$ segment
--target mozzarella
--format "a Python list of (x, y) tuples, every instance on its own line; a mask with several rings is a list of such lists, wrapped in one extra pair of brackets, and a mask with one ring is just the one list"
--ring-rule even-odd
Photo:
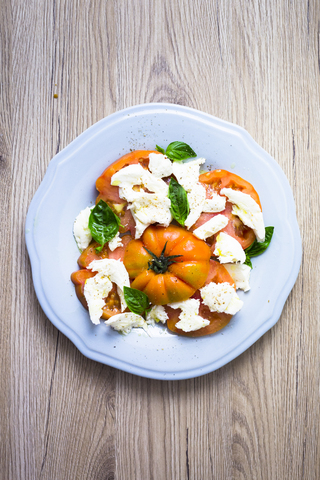
[(214, 252), (214, 255), (218, 256), (220, 263), (244, 263), (246, 256), (244, 251), (242, 247), (238, 241), (229, 235), (221, 231), (217, 236), (216, 240), (216, 244)]
[(123, 246), (123, 244), (119, 234), (119, 232), (117, 232), (116, 236), (108, 242), (108, 246), (111, 251), (113, 251), (117, 248), (121, 246)]
[(106, 325), (110, 325), (112, 328), (121, 333), (126, 335), (130, 333), (133, 328), (142, 328), (146, 329), (147, 325), (144, 319), (139, 315), (129, 312), (128, 313), (124, 313), (113, 316), (105, 322)]
[(206, 195), (206, 191), (204, 187), (199, 183), (195, 183), (191, 191), (187, 193), (187, 197), (189, 205), (189, 210), (190, 208), (189, 214), (185, 221), (185, 227), (189, 228), (197, 221), (201, 214), (203, 210), (203, 206), (205, 201)]
[[(135, 165), (129, 165), (118, 172), (111, 178), (111, 185), (119, 185), (119, 196), (129, 202), (128, 208), (131, 210), (136, 223), (136, 230), (135, 239), (139, 238), (147, 227), (153, 223), (160, 223), (161, 225), (168, 226), (172, 220), (172, 216), (170, 210), (171, 203), (168, 197), (168, 185), (162, 180), (153, 176), (150, 172), (146, 170), (139, 164)], [(146, 192), (143, 188), (144, 186), (148, 191), (153, 193)], [(137, 186), (143, 187), (138, 190)]]
[(129, 207), (135, 215), (135, 216), (140, 222), (148, 225), (157, 222), (165, 226), (168, 226), (172, 220), (172, 216), (170, 210), (171, 203), (168, 197), (164, 197), (158, 194), (149, 194), (147, 193), (140, 197), (136, 199)]
[(240, 191), (234, 190), (230, 188), (223, 188), (220, 193), (223, 195), (227, 196), (229, 201), (233, 204), (232, 213), (240, 218), (241, 221), (247, 226), (253, 229), (258, 241), (262, 243), (265, 239), (265, 229), (262, 212), (260, 207), (251, 196)]
[(112, 283), (117, 284), (117, 292), (120, 298), (122, 312), (126, 307), (126, 303), (124, 299), (123, 288), (125, 286), (130, 287), (129, 275), (124, 265), (120, 260), (110, 259), (93, 260), (87, 268), (95, 272), (99, 272), (95, 276), (86, 280), (84, 287), (84, 293), (88, 306), (90, 318), (94, 324), (98, 324), (102, 314), (102, 309), (105, 304), (104, 300), (108, 295), (112, 288)]
[(250, 290), (249, 280), (250, 278), (251, 269), (248, 265), (240, 264), (225, 264), (224, 266), (234, 281), (237, 289), (240, 289), (246, 292)]
[(89, 218), (93, 207), (87, 207), (79, 213), (74, 222), (73, 231), (76, 242), (80, 251), (82, 251), (89, 246), (90, 242), (91, 242), (92, 238), (91, 232), (88, 226)]
[(205, 286), (200, 289), (200, 293), (204, 304), (208, 306), (211, 312), (226, 313), (233, 315), (242, 308), (243, 302), (239, 298), (235, 291), (234, 287), (227, 282), (221, 283), (216, 283), (212, 282)]
[(225, 228), (229, 221), (227, 217), (223, 215), (220, 214), (215, 216), (205, 223), (193, 231), (193, 234), (200, 239), (205, 240), (224, 228)]
[(147, 324), (154, 325), (155, 321), (157, 323), (161, 322), (161, 323), (165, 324), (168, 318), (169, 318), (166, 312), (164, 307), (160, 305), (156, 305), (151, 308), (150, 312), (148, 312), (146, 319)]
[(195, 299), (191, 299), (181, 302), (177, 302), (167, 305), (170, 307), (176, 309), (181, 309), (179, 316), (180, 321), (176, 323), (176, 327), (180, 329), (185, 332), (189, 332), (198, 330), (210, 324), (210, 321), (205, 319), (199, 315), (200, 301)]
[(226, 202), (226, 198), (217, 194), (218, 193), (212, 192), (212, 198), (207, 198), (204, 202), (202, 211), (206, 213), (214, 213), (223, 211), (225, 208)]
[(151, 172), (155, 177), (159, 178), (166, 177), (170, 176), (173, 172), (173, 169), (171, 160), (166, 156), (162, 154), (150, 153), (149, 156), (149, 163), (148, 167)]
[(204, 158), (200, 158), (185, 163), (179, 162), (173, 162), (172, 167), (173, 165), (173, 173), (177, 180), (183, 187), (187, 192), (190, 192), (194, 186), (196, 182), (198, 182), (200, 170), (200, 165), (206, 162)]

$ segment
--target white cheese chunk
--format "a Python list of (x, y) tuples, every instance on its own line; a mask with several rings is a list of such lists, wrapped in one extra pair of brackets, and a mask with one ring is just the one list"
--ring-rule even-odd
[(221, 231), (216, 238), (216, 244), (214, 252), (214, 255), (216, 255), (221, 263), (244, 263), (246, 256), (244, 251), (240, 243), (235, 239), (229, 235)]
[(76, 242), (80, 251), (82, 251), (89, 246), (90, 242), (91, 242), (92, 238), (91, 232), (88, 226), (89, 218), (93, 207), (87, 207), (79, 213), (74, 222), (73, 231)]
[(177, 180), (183, 187), (187, 192), (190, 192), (194, 186), (195, 183), (198, 182), (200, 170), (200, 165), (206, 162), (204, 158), (199, 158), (185, 163), (179, 162), (173, 162), (173, 173)]
[(170, 307), (176, 309), (181, 309), (179, 316), (180, 321), (176, 323), (176, 327), (186, 332), (196, 331), (210, 324), (209, 320), (205, 319), (199, 315), (200, 301), (195, 299), (189, 299), (182, 302), (176, 302), (168, 305)]
[(211, 312), (226, 313), (233, 315), (242, 308), (243, 302), (239, 298), (235, 291), (234, 287), (227, 282), (221, 283), (216, 283), (212, 282), (205, 286), (200, 289), (200, 293), (204, 304), (208, 306)]
[(155, 177), (159, 178), (166, 177), (170, 176), (173, 172), (173, 169), (171, 160), (166, 156), (160, 153), (158, 154), (154, 153), (150, 153), (149, 156), (149, 163), (148, 167), (151, 172)]
[(84, 287), (84, 293), (88, 306), (90, 318), (94, 324), (98, 324), (102, 314), (102, 309), (105, 304), (104, 300), (108, 295), (112, 288), (112, 283), (117, 284), (117, 292), (120, 298), (122, 312), (126, 307), (126, 303), (124, 299), (123, 288), (125, 286), (130, 287), (129, 275), (124, 265), (120, 260), (110, 259), (93, 260), (87, 268), (95, 272), (99, 272), (95, 276), (86, 280)]
[(223, 211), (225, 208), (226, 202), (226, 198), (217, 194), (217, 193), (213, 192), (212, 194), (212, 198), (207, 198), (204, 202), (202, 211), (206, 213), (214, 213)]
[(164, 307), (159, 305), (156, 305), (151, 308), (150, 312), (148, 312), (146, 319), (147, 324), (153, 325), (160, 322), (164, 324), (165, 324), (169, 317), (168, 316), (166, 312)]
[[(117, 172), (112, 178), (112, 185), (119, 185), (119, 196), (129, 202), (128, 208), (131, 210), (136, 223), (136, 230), (135, 239), (140, 238), (145, 229), (150, 225), (154, 223), (160, 223), (161, 225), (168, 226), (172, 220), (172, 216), (170, 210), (171, 203), (168, 197), (168, 185), (162, 179), (157, 178), (139, 164), (137, 165), (130, 165)], [(149, 191), (147, 192), (142, 188), (145, 188)]]
[(258, 241), (262, 243), (265, 239), (265, 228), (263, 219), (263, 215), (260, 207), (251, 196), (240, 191), (234, 190), (230, 188), (223, 188), (220, 193), (223, 195), (227, 196), (229, 201), (233, 204), (232, 213), (240, 218), (241, 221), (247, 226), (253, 229)]
[(147, 193), (140, 197), (136, 199), (129, 208), (134, 212), (135, 216), (140, 222), (145, 224), (160, 223), (161, 225), (168, 226), (172, 220), (172, 216), (170, 210), (171, 203), (168, 197), (157, 194), (149, 194)]
[(121, 333), (126, 335), (130, 333), (133, 328), (142, 328), (146, 329), (147, 325), (144, 319), (139, 315), (129, 312), (128, 313), (124, 313), (113, 316), (105, 322), (106, 325), (110, 325), (112, 328)]
[(199, 183), (195, 183), (191, 191), (187, 193), (187, 196), (190, 210), (189, 214), (185, 221), (185, 227), (189, 228), (196, 222), (202, 213), (206, 195), (206, 191), (204, 187)]
[(199, 227), (193, 231), (193, 234), (200, 239), (205, 240), (224, 228), (225, 228), (228, 223), (229, 219), (224, 215), (219, 214), (210, 219), (210, 220)]
[(248, 265), (240, 264), (224, 264), (224, 266), (234, 281), (237, 289), (240, 289), (246, 292), (250, 290), (250, 284), (249, 284), (251, 269)]
[(122, 241), (120, 237), (119, 232), (117, 232), (116, 236), (108, 242), (108, 246), (111, 251), (113, 251), (117, 248), (123, 245)]
[(243, 301), (241, 300), (240, 299), (237, 294), (235, 294), (232, 299), (225, 311), (224, 313), (232, 315), (234, 315), (241, 309), (243, 305)]

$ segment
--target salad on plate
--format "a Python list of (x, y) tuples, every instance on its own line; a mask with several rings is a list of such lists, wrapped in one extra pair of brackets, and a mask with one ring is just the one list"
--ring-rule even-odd
[(246, 292), (250, 289), (251, 258), (262, 254), (269, 246), (273, 233), (273, 227), (265, 227), (259, 195), (251, 184), (242, 178), (225, 170), (202, 171), (201, 167), (205, 162), (205, 158), (199, 158), (190, 146), (177, 140), (164, 149), (158, 145), (154, 151), (139, 150), (128, 153), (110, 165), (95, 182), (99, 193), (95, 206), (82, 210), (74, 221), (74, 236), (81, 253), (78, 262), (80, 269), (70, 275), (79, 300), (88, 311), (92, 322), (98, 325), (103, 318), (106, 324), (126, 335), (136, 328), (142, 328), (148, 331), (148, 326), (158, 323), (165, 324), (172, 333), (194, 337), (212, 334), (226, 326), (244, 304), (237, 294), (238, 288)]

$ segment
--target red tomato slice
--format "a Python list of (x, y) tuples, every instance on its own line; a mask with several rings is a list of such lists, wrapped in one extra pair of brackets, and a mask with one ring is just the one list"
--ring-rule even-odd
[[(240, 219), (236, 216), (231, 213), (232, 209), (232, 204), (227, 201), (225, 210), (221, 212), (215, 213), (202, 213), (196, 223), (192, 226), (191, 230), (193, 231), (208, 221), (215, 216), (220, 214), (224, 215), (228, 217), (229, 221), (226, 227), (221, 230), (236, 239), (241, 245), (243, 249), (247, 248), (254, 242), (255, 238), (255, 234), (252, 229), (244, 225)], [(218, 233), (206, 239), (206, 241), (211, 247), (211, 251), (214, 252), (215, 246), (215, 241)]]
[(109, 204), (109, 205), (119, 217), (121, 221), (120, 233), (124, 233), (130, 230), (130, 233), (134, 238), (135, 234), (135, 223), (131, 211), (127, 209), (125, 201), (119, 197), (119, 186), (111, 186), (111, 179), (114, 174), (126, 166), (133, 164), (140, 164), (144, 167), (147, 167), (149, 163), (149, 153), (160, 153), (155, 151), (142, 150), (138, 150), (125, 155), (118, 160), (112, 163), (102, 174), (96, 181), (96, 187), (99, 192), (96, 202), (96, 205), (101, 199)]
[[(225, 327), (230, 322), (232, 315), (224, 314), (226, 313), (211, 312), (209, 308), (202, 303), (199, 290), (192, 297), (200, 300), (200, 304), (199, 315), (210, 321), (210, 325), (193, 332), (185, 332), (177, 328), (175, 324), (179, 322), (180, 309), (173, 309), (167, 306), (165, 308), (169, 318), (167, 322), (168, 329), (177, 334), (192, 337), (198, 337), (208, 335), (216, 332)], [(233, 280), (223, 265), (216, 261), (210, 260), (210, 269), (205, 285), (213, 281), (216, 283), (222, 283), (227, 282), (236, 287)]]
[(96, 203), (98, 203), (101, 198), (108, 203), (112, 202), (120, 204), (124, 202), (119, 196), (119, 187), (111, 185), (111, 179), (114, 174), (123, 168), (129, 165), (141, 163), (143, 166), (147, 167), (149, 162), (149, 153), (160, 153), (155, 151), (141, 150), (136, 150), (138, 151), (131, 152), (125, 155), (118, 160), (112, 163), (102, 174), (96, 181), (96, 188), (100, 193), (97, 199)]
[(204, 173), (199, 176), (199, 181), (209, 190), (219, 193), (221, 189), (226, 188), (231, 188), (242, 192), (251, 196), (258, 204), (261, 208), (260, 200), (258, 194), (252, 185), (248, 182), (239, 176), (225, 170), (221, 170), (219, 169)]
[[(84, 294), (84, 289), (85, 281), (89, 278), (95, 277), (96, 273), (86, 269), (81, 269), (71, 274), (71, 279), (74, 284), (77, 296), (84, 308), (88, 309), (87, 303)], [(113, 287), (108, 296), (105, 300), (105, 305), (103, 308), (102, 319), (109, 319), (110, 317), (121, 313), (121, 304), (119, 296), (117, 292), (116, 286), (114, 283)]]

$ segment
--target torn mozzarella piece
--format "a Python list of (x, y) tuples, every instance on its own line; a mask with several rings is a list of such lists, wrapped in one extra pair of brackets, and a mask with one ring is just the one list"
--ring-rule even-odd
[(113, 239), (112, 239), (108, 242), (108, 246), (111, 251), (113, 251), (117, 248), (121, 246), (123, 246), (123, 244), (119, 234), (119, 232), (117, 232), (117, 233)]
[[(171, 203), (168, 197), (168, 185), (162, 180), (154, 176), (139, 164), (137, 165), (130, 165), (117, 172), (112, 178), (112, 185), (119, 185), (119, 196), (129, 202), (128, 208), (131, 209), (132, 214), (136, 223), (136, 230), (135, 239), (140, 238), (145, 229), (153, 223), (160, 223), (161, 225), (168, 226), (172, 220), (172, 216), (170, 211)], [(137, 187), (145, 187), (148, 191), (154, 193), (149, 193)]]
[(154, 176), (158, 178), (167, 177), (171, 175), (173, 171), (172, 163), (170, 159), (166, 156), (160, 153), (158, 154), (154, 153), (150, 153), (149, 156), (149, 163), (148, 167), (151, 172)]
[(212, 282), (200, 289), (200, 293), (204, 304), (208, 306), (211, 312), (225, 313), (233, 315), (239, 311), (243, 307), (243, 302), (239, 298), (235, 291), (234, 287), (227, 282), (221, 283), (216, 283)]
[(180, 185), (182, 185), (184, 189), (188, 192), (192, 190), (196, 182), (198, 182), (200, 170), (200, 165), (205, 163), (205, 158), (200, 158), (185, 163), (179, 162), (173, 162), (172, 167), (173, 165), (173, 173)]
[(250, 278), (251, 269), (248, 265), (240, 264), (224, 264), (224, 266), (234, 281), (237, 289), (240, 289), (246, 292), (250, 290), (249, 280)]
[(235, 239), (229, 235), (221, 231), (216, 238), (216, 244), (215, 248), (214, 253), (218, 258), (220, 263), (241, 263), (241, 264), (245, 262), (246, 256), (244, 251), (240, 243)]
[(129, 275), (124, 265), (120, 260), (110, 259), (93, 260), (87, 268), (95, 272), (99, 272), (95, 276), (86, 280), (84, 287), (84, 293), (88, 306), (90, 318), (94, 324), (98, 324), (102, 314), (102, 310), (105, 304), (104, 300), (108, 295), (112, 288), (112, 283), (117, 284), (117, 292), (120, 298), (121, 304), (121, 310), (124, 311), (126, 307), (126, 303), (124, 299), (123, 288), (125, 286), (130, 287)]
[(121, 333), (126, 335), (130, 333), (133, 328), (147, 328), (147, 325), (144, 319), (139, 315), (129, 312), (128, 313), (124, 313), (113, 316), (105, 322), (106, 325), (110, 325), (112, 328)]
[(221, 195), (225, 195), (228, 199), (233, 205), (232, 212), (235, 215), (239, 217), (243, 224), (253, 229), (258, 241), (262, 243), (265, 239), (265, 228), (263, 219), (263, 215), (260, 207), (251, 196), (240, 191), (234, 190), (230, 188), (225, 188), (220, 191)]
[(160, 223), (161, 225), (168, 226), (172, 220), (172, 216), (170, 210), (171, 203), (168, 197), (155, 194), (150, 194), (146, 193), (146, 194), (135, 200), (130, 207), (129, 207), (141, 223), (148, 224), (156, 223)]
[(81, 211), (76, 218), (74, 222), (73, 231), (76, 242), (80, 251), (82, 251), (89, 246), (90, 242), (91, 242), (92, 238), (91, 232), (88, 226), (89, 219), (91, 211), (94, 207), (88, 207)]
[(151, 308), (150, 312), (148, 312), (146, 319), (147, 324), (153, 325), (160, 322), (164, 324), (165, 324), (169, 317), (168, 316), (166, 312), (164, 307), (160, 305), (156, 305)]
[(190, 208), (189, 214), (185, 221), (185, 227), (189, 228), (197, 221), (201, 214), (203, 210), (203, 205), (205, 201), (206, 191), (204, 187), (199, 183), (195, 183), (191, 191), (187, 193), (187, 197), (189, 205), (189, 210)]
[(176, 323), (175, 326), (185, 332), (189, 332), (198, 330), (210, 324), (209, 320), (205, 319), (199, 315), (200, 300), (193, 299), (189, 299), (182, 302), (177, 302), (167, 305), (174, 309), (181, 309), (179, 316), (180, 321)]
[(210, 237), (224, 228), (225, 228), (228, 223), (229, 219), (224, 215), (219, 214), (215, 216), (193, 231), (193, 234), (200, 239), (205, 240), (206, 240), (206, 238)]
[(212, 194), (212, 198), (207, 198), (204, 202), (202, 211), (206, 213), (214, 213), (223, 211), (225, 208), (226, 202), (226, 198), (217, 194), (217, 193), (213, 192)]

